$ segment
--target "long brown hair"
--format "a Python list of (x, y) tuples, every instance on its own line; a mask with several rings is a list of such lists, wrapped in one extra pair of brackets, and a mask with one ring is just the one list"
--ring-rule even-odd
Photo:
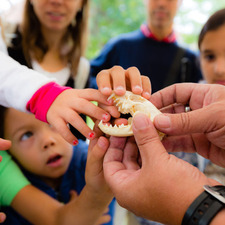
[[(74, 25), (70, 24), (67, 31), (62, 39), (60, 49), (64, 49), (62, 48), (69, 43), (73, 45), (65, 54), (61, 54), (61, 57), (66, 58), (70, 64), (72, 73), (74, 75), (76, 74), (80, 58), (82, 56), (85, 54), (87, 39), (88, 16), (89, 14), (89, 0), (83, 0), (83, 6), (81, 10), (76, 14), (75, 18), (76, 24)], [(29, 0), (26, 1), (24, 8), (24, 12), (22, 26), (21, 25), (22, 43), (23, 50), (27, 63), (31, 68), (31, 60), (30, 49), (32, 49), (32, 53), (36, 60), (40, 62), (43, 60), (44, 56), (48, 50), (47, 44), (41, 32), (41, 25), (39, 20), (35, 13), (32, 5)]]

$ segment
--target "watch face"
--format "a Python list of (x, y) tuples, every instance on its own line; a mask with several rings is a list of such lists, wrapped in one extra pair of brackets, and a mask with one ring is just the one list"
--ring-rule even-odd
[(225, 186), (219, 185), (218, 186), (214, 186), (204, 185), (204, 190), (208, 193), (213, 196), (217, 199), (224, 204), (225, 204)]

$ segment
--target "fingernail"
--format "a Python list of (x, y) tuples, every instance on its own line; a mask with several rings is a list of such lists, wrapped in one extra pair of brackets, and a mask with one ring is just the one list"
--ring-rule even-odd
[(124, 89), (124, 87), (122, 86), (117, 86), (115, 89), (119, 91), (125, 90)]
[(78, 144), (78, 140), (74, 140), (73, 143), (74, 146)]
[(108, 120), (110, 116), (107, 114), (103, 114), (102, 119), (102, 120), (107, 121), (108, 121)]
[(95, 133), (94, 132), (90, 132), (92, 133), (89, 133), (89, 138), (91, 138), (91, 139), (95, 137)]
[(148, 117), (144, 114), (143, 113), (139, 113), (135, 115), (133, 119), (133, 125), (136, 130), (139, 130), (144, 129), (149, 126), (149, 121)]
[(164, 115), (159, 115), (155, 117), (155, 123), (156, 123), (158, 127), (163, 128), (167, 128), (171, 127), (171, 121), (169, 117)]
[(142, 91), (143, 90), (141, 86), (137, 85), (134, 87), (133, 86), (133, 91)]
[(111, 89), (109, 87), (105, 87), (101, 89), (102, 91), (103, 92), (107, 92), (105, 93), (111, 92)]
[(149, 99), (151, 95), (150, 94), (149, 92), (144, 92), (143, 95), (145, 98)]

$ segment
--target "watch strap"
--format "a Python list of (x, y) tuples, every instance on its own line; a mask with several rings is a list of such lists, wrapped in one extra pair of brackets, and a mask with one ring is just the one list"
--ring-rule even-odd
[[(219, 200), (211, 194), (211, 192), (204, 191), (204, 192), (199, 195), (189, 207), (186, 212), (183, 219), (182, 224), (183, 225), (208, 225), (216, 214), (225, 206), (224, 203)], [(225, 195), (225, 187), (223, 186), (217, 187), (219, 186), (214, 186), (216, 187), (211, 187), (217, 192), (223, 192)]]

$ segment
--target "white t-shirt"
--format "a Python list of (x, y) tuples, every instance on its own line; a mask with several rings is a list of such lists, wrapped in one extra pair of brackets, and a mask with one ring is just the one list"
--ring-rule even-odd
[[(32, 60), (32, 68), (36, 71), (40, 73), (51, 79), (55, 79), (57, 83), (63, 86), (66, 85), (67, 82), (71, 74), (70, 66), (69, 65), (66, 67), (56, 72), (49, 72), (43, 69), (40, 65), (36, 60)], [(75, 81), (74, 87), (77, 89), (81, 89), (85, 88), (89, 74), (90, 69), (90, 65), (88, 60), (86, 58), (82, 57), (81, 57), (79, 62), (77, 74), (74, 77), (74, 83)]]

